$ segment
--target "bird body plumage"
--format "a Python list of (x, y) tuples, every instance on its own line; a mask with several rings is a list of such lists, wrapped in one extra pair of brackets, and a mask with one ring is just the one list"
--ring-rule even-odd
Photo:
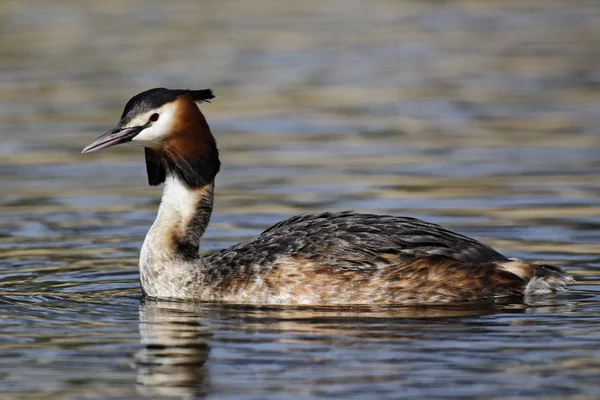
[(138, 94), (128, 102), (118, 125), (85, 148), (85, 153), (127, 142), (144, 146), (150, 186), (166, 183), (157, 217), (144, 242), (140, 257), (140, 279), (144, 293), (150, 297), (260, 304), (441, 303), (496, 299), (501, 297), (546, 294), (563, 288), (573, 279), (558, 267), (511, 259), (474, 239), (414, 218), (356, 213), (348, 211), (298, 215), (275, 224), (256, 237), (228, 248), (204, 255), (200, 254), (200, 241), (212, 214), (214, 181), (220, 166), (216, 142), (205, 119), (196, 104), (213, 98), (212, 91), (171, 90), (160, 88)]

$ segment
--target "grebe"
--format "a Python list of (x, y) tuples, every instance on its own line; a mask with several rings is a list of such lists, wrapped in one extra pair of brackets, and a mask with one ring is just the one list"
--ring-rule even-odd
[(145, 295), (154, 298), (257, 304), (443, 303), (494, 299), (503, 297), (550, 293), (564, 288), (573, 279), (558, 267), (508, 258), (482, 243), (437, 225), (406, 217), (354, 213), (349, 211), (299, 215), (278, 223), (253, 239), (207, 255), (200, 255), (200, 240), (209, 222), (213, 206), (214, 179), (221, 167), (216, 142), (198, 104), (214, 98), (211, 90), (173, 90), (158, 88), (140, 93), (129, 100), (116, 127), (95, 140), (81, 152), (88, 153), (124, 143), (144, 146), (148, 183), (153, 186), (164, 183), (164, 190), (156, 219), (144, 240), (139, 261), (141, 286)]

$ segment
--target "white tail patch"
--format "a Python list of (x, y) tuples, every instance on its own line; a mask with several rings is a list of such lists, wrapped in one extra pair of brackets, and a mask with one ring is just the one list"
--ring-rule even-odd
[(553, 286), (547, 281), (543, 278), (533, 276), (525, 288), (524, 293), (526, 295), (542, 295), (549, 294), (564, 287), (560, 286)]

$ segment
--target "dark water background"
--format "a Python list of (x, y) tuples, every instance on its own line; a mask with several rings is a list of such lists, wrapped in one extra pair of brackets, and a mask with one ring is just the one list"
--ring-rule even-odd
[[(168, 398), (262, 399), (335, 398), (600, 398), (600, 2), (562, 0), (534, 1), (275, 1), (110, 1), (60, 2), (3, 0), (0, 4), (0, 391), (1, 399)], [(160, 192), (147, 186), (141, 150), (128, 147), (82, 157), (81, 148), (116, 123), (126, 99), (143, 90), (159, 86), (174, 88), (214, 88), (217, 98), (203, 109), (218, 140), (224, 166), (217, 182), (215, 213), (203, 244), (205, 250), (221, 248), (252, 236), (281, 219), (302, 212), (344, 209), (417, 216), (475, 237), (511, 256), (545, 260), (567, 268), (579, 280), (563, 295), (530, 303), (449, 307), (253, 307), (140, 301), (137, 264), (139, 247), (155, 215)]]

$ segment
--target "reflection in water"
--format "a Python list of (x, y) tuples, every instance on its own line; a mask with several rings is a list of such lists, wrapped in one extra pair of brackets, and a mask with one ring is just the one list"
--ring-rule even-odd
[[(299, 344), (308, 341), (312, 344), (326, 345), (337, 337), (361, 337), (361, 321), (371, 323), (377, 320), (379, 324), (385, 324), (385, 320), (446, 318), (483, 315), (494, 311), (492, 306), (475, 305), (439, 307), (350, 306), (344, 307), (271, 307), (227, 305), (223, 306), (207, 304), (144, 300), (140, 306), (140, 331), (142, 348), (136, 356), (139, 394), (161, 396), (202, 397), (210, 388), (210, 375), (205, 365), (210, 354), (211, 329), (203, 323), (221, 319), (230, 320), (230, 328), (246, 334), (256, 334), (262, 332), (276, 332), (282, 336), (277, 342), (291, 344)], [(259, 335), (255, 340), (264, 341)], [(372, 337), (367, 340), (376, 340)]]
[(140, 394), (157, 396), (183, 396), (192, 395), (198, 398), (206, 393), (209, 380), (205, 364), (210, 352), (208, 341), (210, 334), (201, 324), (201, 319), (198, 314), (193, 313), (192, 307), (177, 303), (147, 301), (140, 304), (140, 321), (139, 328), (143, 349), (139, 351), (136, 357), (138, 390)]
[[(201, 397), (224, 384), (220, 371), (212, 375), (206, 361), (216, 357), (213, 366), (223, 363), (242, 370), (236, 373), (238, 381), (244, 381), (244, 376), (255, 373), (251, 358), (246, 359), (244, 354), (249, 351), (255, 359), (263, 359), (275, 369), (278, 362), (293, 368), (294, 360), (316, 361), (309, 349), (320, 348), (332, 352), (343, 351), (349, 344), (358, 343), (355, 347), (378, 343), (394, 357), (400, 358), (419, 342), (430, 343), (427, 347), (449, 340), (459, 339), (463, 334), (481, 329), (479, 318), (499, 313), (514, 314), (531, 314), (569, 311), (573, 306), (563, 299), (546, 299), (533, 304), (515, 303), (494, 304), (490, 303), (421, 307), (361, 305), (357, 306), (251, 306), (159, 301), (145, 299), (140, 306), (140, 331), (142, 348), (136, 355), (138, 390), (141, 395), (160, 396)], [(387, 367), (370, 379), (384, 379), (394, 370)], [(353, 380), (352, 373), (335, 378), (349, 383)], [(513, 326), (530, 325), (525, 321), (515, 321)], [(401, 367), (396, 373), (412, 376)], [(243, 388), (227, 388), (233, 392), (243, 392)], [(282, 350), (273, 354), (274, 345)], [(320, 354), (323, 361), (331, 356)], [(447, 332), (445, 336), (439, 329), (443, 327)], [(267, 390), (279, 391), (279, 386)]]
[[(212, 398), (483, 398), (599, 398), (600, 232), (600, 149), (599, 1), (362, 0), (284, 1), (277, 0), (65, 1), (24, 0), (0, 2), (0, 176), (0, 395), (9, 398), (83, 398), (202, 397), (205, 392)], [(477, 238), (509, 255), (563, 265), (578, 278), (571, 292), (552, 299), (525, 299), (526, 303), (460, 308), (250, 308), (238, 306), (139, 302), (138, 249), (156, 215), (159, 191), (141, 186), (147, 181), (140, 149), (125, 147), (96, 158), (81, 157), (81, 147), (113, 124), (124, 99), (148, 87), (213, 87), (218, 99), (204, 108), (223, 155), (223, 170), (217, 181), (215, 212), (203, 243), (203, 251), (227, 247), (256, 235), (274, 223), (297, 213), (344, 209), (420, 217)]]

